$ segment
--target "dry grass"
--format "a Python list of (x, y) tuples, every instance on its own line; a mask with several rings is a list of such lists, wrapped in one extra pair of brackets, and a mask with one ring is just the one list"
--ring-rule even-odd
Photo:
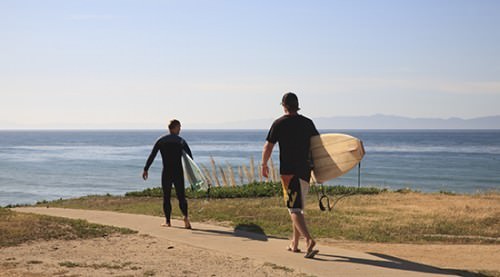
[(255, 166), (254, 159), (255, 158), (251, 157), (250, 164), (250, 178), (252, 178), (248, 180), (248, 183), (251, 183), (256, 181), (255, 174)]
[[(220, 187), (220, 182), (218, 178), (217, 171), (217, 166), (215, 161), (212, 156), (211, 159), (211, 166), (212, 174), (211, 176), (215, 182), (215, 185), (218, 187)], [(210, 179), (210, 174), (205, 173), (205, 178)], [(214, 184), (214, 182), (211, 183)]]
[(211, 156), (210, 165), (210, 172), (205, 164), (200, 164), (200, 167), (205, 179), (210, 185), (218, 186), (229, 186), (233, 187), (239, 185), (251, 183), (259, 181), (260, 182), (279, 182), (279, 168), (276, 167), (272, 159), (270, 160), (269, 171), (270, 169), (269, 176), (266, 180), (261, 173), (262, 166), (259, 162), (256, 166), (253, 156), (250, 160), (248, 165), (236, 166), (236, 167), (229, 164), (224, 168), (218, 165), (216, 161)]
[(231, 165), (227, 164), (227, 173), (228, 173), (230, 178), (228, 179), (230, 179), (231, 187), (235, 187), (236, 186), (236, 182), (235, 175), (233, 168)]
[(74, 220), (63, 218), (21, 213), (14, 212), (8, 209), (0, 208), (0, 247), (13, 246), (32, 240), (69, 239), (102, 237), (114, 233), (119, 233), (128, 234), (137, 232), (128, 229), (92, 224), (82, 220)]
[(374, 241), (391, 241), (395, 239), (399, 242), (410, 241), (426, 241), (441, 240), (465, 243), (471, 241), (500, 243), (500, 194), (468, 195), (454, 195), (411, 193), (406, 194), (392, 193), (384, 193), (377, 195), (359, 195), (347, 198), (337, 207), (336, 216), (344, 219), (342, 229), (356, 230), (357, 229), (373, 231)]

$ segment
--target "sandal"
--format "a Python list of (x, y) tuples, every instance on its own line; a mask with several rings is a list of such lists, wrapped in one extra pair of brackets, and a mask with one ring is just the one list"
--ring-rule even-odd
[(314, 258), (315, 255), (319, 253), (319, 250), (313, 250), (313, 249), (316, 244), (317, 243), (313, 240), (312, 240), (309, 246), (308, 246), (306, 255), (303, 257), (308, 258)]
[(310, 259), (314, 258), (315, 255), (319, 253), (319, 250), (312, 250), (308, 252), (307, 252), (305, 256), (303, 257)]
[(301, 251), (300, 249), (296, 248), (295, 249), (291, 246), (289, 246), (287, 247), (287, 251), (288, 251), (296, 253), (300, 253)]

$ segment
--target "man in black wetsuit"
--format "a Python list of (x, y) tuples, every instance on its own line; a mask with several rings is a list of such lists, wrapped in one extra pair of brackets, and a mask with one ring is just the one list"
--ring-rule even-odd
[(307, 228), (303, 212), (305, 205), (305, 196), (308, 191), (311, 171), (310, 142), (311, 137), (319, 134), (312, 120), (297, 113), (300, 108), (297, 96), (293, 93), (289, 92), (284, 95), (281, 103), (284, 109), (285, 115), (275, 120), (270, 129), (264, 147), (262, 155), (262, 175), (267, 177), (269, 173), (267, 163), (271, 156), (274, 145), (278, 142), (280, 153), (280, 172), (285, 202), (288, 208), (291, 217), (293, 230), (293, 236), (291, 244), (288, 248), (288, 251), (299, 252), (298, 245), (301, 234), (305, 237), (307, 245), (306, 258), (313, 258), (319, 251), (314, 249), (315, 243)]
[(173, 119), (168, 126), (170, 134), (160, 137), (156, 142), (147, 161), (142, 175), (144, 180), (147, 180), (148, 176), (148, 171), (158, 152), (160, 151), (163, 163), (162, 179), (163, 201), (163, 208), (166, 219), (166, 222), (162, 226), (167, 227), (171, 226), (170, 218), (172, 209), (170, 200), (172, 184), (174, 185), (180, 208), (184, 216), (185, 229), (192, 229), (188, 217), (188, 205), (185, 196), (184, 177), (181, 159), (183, 150), (192, 158), (192, 154), (188, 145), (184, 139), (179, 136), (181, 126), (180, 121)]

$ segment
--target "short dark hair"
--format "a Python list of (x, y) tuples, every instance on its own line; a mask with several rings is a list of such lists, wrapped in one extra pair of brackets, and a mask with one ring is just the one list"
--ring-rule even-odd
[(172, 130), (177, 127), (181, 125), (180, 123), (181, 122), (176, 119), (172, 119), (174, 120), (171, 120), (168, 126), (169, 130)]
[(281, 104), (285, 107), (286, 107), (288, 111), (293, 112), (297, 112), (299, 109), (300, 111), (298, 98), (296, 94), (292, 92), (284, 93)]

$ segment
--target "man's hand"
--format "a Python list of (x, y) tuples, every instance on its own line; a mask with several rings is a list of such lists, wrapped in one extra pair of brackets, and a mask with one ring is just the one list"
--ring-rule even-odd
[(262, 171), (261, 169), (262, 175), (266, 178), (268, 178), (269, 173), (269, 169), (267, 165), (262, 165)]
[(142, 176), (143, 179), (146, 180), (148, 179), (148, 171), (144, 170)]
[(261, 161), (262, 167), (262, 175), (267, 178), (268, 178), (269, 173), (269, 169), (267, 165), (267, 161), (270, 159), (274, 145), (275, 144), (268, 141), (266, 141), (266, 142), (263, 149), (262, 156), (262, 163)]

